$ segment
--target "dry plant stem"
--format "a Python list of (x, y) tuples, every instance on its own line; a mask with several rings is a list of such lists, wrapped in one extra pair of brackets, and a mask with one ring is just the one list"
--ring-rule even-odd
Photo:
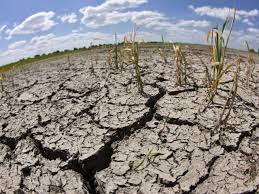
[(67, 57), (69, 66), (71, 66), (70, 56), (68, 55)]
[(118, 61), (118, 44), (117, 39), (117, 35), (115, 32), (115, 49), (114, 47), (115, 51), (115, 66), (117, 70), (119, 68)]
[(135, 69), (137, 78), (138, 88), (140, 94), (143, 94), (143, 83), (141, 77), (139, 62), (139, 48), (138, 43), (132, 43), (136, 45), (132, 46), (134, 47), (134, 54), (133, 52), (134, 59)]
[(196, 55), (198, 57), (202, 64), (205, 68), (206, 78), (207, 84), (206, 84), (208, 88), (211, 84), (211, 76), (209, 72), (209, 70), (207, 66), (200, 56)]
[(180, 60), (180, 49), (177, 54), (176, 63), (176, 73), (177, 85), (182, 85), (181, 80), (183, 79), (181, 78), (182, 72)]
[(187, 68), (188, 64), (186, 59), (182, 51), (181, 53), (181, 57), (183, 61), (184, 68), (183, 75), (184, 80), (184, 84), (187, 84)]
[(182, 85), (187, 83), (187, 62), (185, 57), (184, 54), (183, 54), (180, 46), (174, 46), (175, 55), (176, 69), (176, 84), (180, 86), (182, 86)]
[(145, 161), (149, 161), (151, 158), (151, 157), (155, 155), (153, 152), (153, 148), (151, 149), (150, 149), (143, 159), (140, 161), (138, 165), (133, 168), (133, 170), (139, 170), (137, 169), (143, 165)]
[(90, 59), (91, 67), (91, 73), (94, 74), (94, 67), (92, 58)]
[(219, 31), (218, 27), (213, 28), (208, 34), (207, 38), (211, 37), (212, 50), (212, 54), (213, 64), (212, 71), (211, 84), (208, 90), (209, 103), (212, 102), (215, 95), (216, 94), (219, 83), (222, 77), (233, 65), (228, 65), (224, 71), (225, 55), (226, 51), (233, 27), (233, 26), (235, 22), (236, 9), (235, 9), (233, 18), (232, 19), (230, 30), (228, 35), (226, 43), (224, 45), (224, 39), (222, 34), (223, 34), (227, 24), (227, 18), (223, 24), (222, 29), (223, 30)]
[(109, 56), (108, 54), (108, 60), (107, 58), (108, 64), (111, 68), (112, 66), (112, 51), (114, 51), (109, 49), (108, 52)]
[(223, 51), (222, 64), (224, 64), (225, 56), (225, 55), (227, 48), (229, 40), (230, 37), (232, 32), (235, 21), (236, 15), (236, 7), (234, 10), (234, 14), (232, 20), (230, 29), (227, 39), (225, 46)]
[(209, 97), (209, 102), (212, 102), (214, 97), (216, 94), (218, 87), (219, 84), (224, 75), (227, 74), (227, 73), (234, 65), (238, 63), (238, 61), (240, 61), (239, 57), (238, 59), (231, 63), (227, 65), (227, 67), (223, 70), (222, 70), (220, 74), (218, 74), (216, 78), (214, 79), (216, 80), (213, 80), (211, 85), (208, 91)]
[(176, 46), (174, 50), (175, 51), (175, 55), (176, 69), (176, 83), (177, 85), (181, 85), (181, 71), (180, 56), (180, 47), (178, 46)]
[(250, 77), (253, 81), (254, 80), (253, 75), (253, 73), (255, 69), (255, 62), (252, 56), (252, 53), (251, 53), (249, 45), (247, 41), (245, 41), (247, 48), (248, 52), (247, 57), (247, 61), (246, 76), (246, 85), (249, 86), (250, 82)]
[(2, 93), (4, 91), (4, 87), (3, 83), (4, 79), (5, 79), (4, 74), (0, 74), (0, 78), (1, 88)]
[(3, 81), (0, 81), (1, 85), (1, 90), (3, 93), (4, 89)]
[(163, 132), (164, 132), (166, 128), (166, 124), (169, 120), (170, 116), (171, 113), (170, 112), (164, 120), (163, 127), (158, 133), (158, 135), (160, 138), (161, 140), (161, 136)]
[[(233, 81), (233, 85), (231, 91), (229, 92), (229, 96), (223, 108), (223, 110), (219, 117), (217, 125), (215, 126), (215, 130), (217, 130), (220, 126), (224, 125), (225, 127), (227, 123), (230, 115), (233, 108), (237, 93), (238, 86), (238, 82), (240, 71), (240, 58), (237, 62), (235, 75), (234, 76)], [(227, 107), (228, 109), (227, 114), (226, 111)]]
[(98, 56), (96, 56), (95, 59), (95, 64), (97, 67), (98, 61)]
[(136, 40), (136, 28), (134, 27), (132, 35), (132, 50), (131, 48), (132, 54), (133, 64), (135, 65), (136, 79), (137, 77), (138, 90), (140, 94), (144, 94), (143, 87), (143, 83), (141, 77), (139, 62), (139, 47), (138, 42), (134, 41)]
[(237, 96), (238, 82), (240, 71), (240, 64), (237, 64), (236, 71), (234, 78), (234, 81), (231, 93), (231, 99), (228, 111), (223, 121), (225, 122), (222, 124), (226, 124), (229, 118), (231, 111), (233, 108), (236, 97)]
[(118, 60), (120, 64), (121, 68), (122, 71), (124, 69), (124, 65), (125, 63), (123, 61), (123, 55), (122, 48), (121, 50), (118, 46)]
[[(122, 51), (119, 50), (118, 47), (114, 47), (118, 49), (117, 50), (115, 53), (116, 58), (117, 58), (118, 60), (119, 54), (122, 62), (123, 65), (123, 63), (127, 65), (132, 64), (135, 66), (135, 70), (137, 83), (138, 91), (140, 94), (144, 94), (143, 87), (143, 83), (141, 77), (141, 73), (139, 63), (139, 53), (140, 51), (138, 42), (136, 40), (136, 28), (134, 25), (133, 31), (130, 38), (130, 41), (128, 41), (128, 39), (125, 35), (124, 40)], [(123, 69), (123, 66), (122, 67)]]
[(159, 48), (160, 54), (164, 62), (164, 64), (167, 64), (166, 51), (165, 52), (166, 46), (164, 40), (164, 36), (162, 33), (162, 47), (160, 50)]

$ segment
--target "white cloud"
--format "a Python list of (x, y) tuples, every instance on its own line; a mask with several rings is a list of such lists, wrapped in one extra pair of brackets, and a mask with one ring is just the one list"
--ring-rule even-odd
[(64, 23), (65, 22), (72, 23), (76, 23), (77, 21), (77, 15), (75, 13), (71, 13), (71, 14), (60, 16), (59, 15), (60, 20)]
[(5, 29), (7, 26), (8, 25), (4, 25), (0, 27), (0, 33), (2, 33)]
[(27, 34), (31, 34), (42, 31), (46, 31), (48, 30), (56, 24), (52, 19), (54, 17), (55, 13), (51, 11), (47, 12), (40, 12), (33, 15), (27, 18), (20, 24), (15, 27), (11, 30), (7, 30), (8, 35), (9, 33), (9, 38), (13, 36), (14, 35)]
[(159, 30), (168, 29), (172, 27), (172, 25), (164, 15), (158, 12), (150, 11), (141, 11), (139, 12), (133, 12), (132, 16), (130, 19), (131, 22), (137, 24), (138, 26), (152, 29)]
[(97, 28), (109, 25), (122, 23), (131, 22), (136, 24), (141, 27), (145, 28), (149, 28), (155, 30), (170, 30), (175, 29), (181, 27), (207, 27), (211, 24), (208, 21), (204, 20), (180, 20), (179, 22), (175, 23), (169, 22), (167, 17), (166, 17), (162, 14), (158, 12), (152, 11), (136, 11), (122, 12), (115, 11), (111, 12), (93, 15), (86, 20), (84, 20), (84, 24), (88, 27), (95, 28)]
[(88, 27), (95, 28), (97, 28), (113, 24), (117, 24), (122, 22), (126, 22), (129, 20), (131, 13), (121, 13), (116, 11), (112, 11), (114, 12), (111, 12), (99, 14), (89, 17), (84, 16), (81, 21), (82, 21), (82, 23)]
[(233, 13), (232, 10), (232, 9), (224, 7), (225, 8), (213, 8), (209, 6), (196, 7), (196, 9), (194, 6), (190, 5), (189, 8), (193, 10), (196, 14), (203, 16), (208, 16), (224, 19), (229, 16)]
[(131, 19), (132, 22), (137, 24), (138, 26), (142, 26), (148, 28), (158, 30), (165, 30), (169, 31), (174, 30), (181, 30), (181, 27), (208, 27), (210, 24), (211, 23), (205, 20), (181, 20), (175, 23), (169, 22), (169, 19), (162, 14), (157, 12), (149, 11), (141, 11), (143, 12), (138, 12), (134, 13)]
[(73, 28), (72, 33), (78, 33), (83, 31), (83, 28), (81, 27), (75, 29), (74, 30)]
[(50, 45), (49, 42), (50, 44), (50, 40), (54, 38), (56, 36), (53, 34), (47, 34), (49, 35), (40, 36), (36, 36), (31, 39), (30, 44), (33, 45), (40, 45), (42, 46), (46, 44), (46, 45)]
[(246, 18), (242, 20), (242, 22), (250, 26), (254, 26), (254, 24), (247, 18)]
[(89, 20), (85, 24), (89, 27), (96, 28), (113, 24), (116, 24), (124, 22), (129, 22), (129, 21), (143, 27), (161, 29), (159, 28), (169, 27), (170, 25), (171, 24), (166, 22), (166, 18), (161, 14), (157, 12), (149, 11), (140, 11), (124, 12), (112, 11), (114, 12), (110, 12), (96, 15)]
[(259, 35), (259, 29), (253, 28), (248, 28), (247, 31), (253, 33), (255, 33)]
[(192, 5), (189, 5), (188, 8), (194, 10), (196, 8)]
[[(257, 49), (259, 44), (259, 29), (253, 28), (247, 28), (249, 29), (237, 30), (232, 31), (229, 42), (229, 47), (233, 48), (242, 49), (240, 50), (245, 50), (247, 49), (245, 43), (245, 41), (248, 41), (250, 43), (250, 47), (253, 48)], [(224, 36), (227, 36), (229, 32), (229, 30), (226, 30), (226, 32)]]
[[(65, 35), (59, 36), (56, 35), (51, 33), (43, 36), (36, 36), (26, 43), (22, 44), (24, 46), (18, 45), (22, 43), (17, 43), (13, 45), (8, 46), (13, 48), (8, 48), (7, 50), (0, 53), (0, 65), (6, 64), (12, 62), (25, 58), (33, 56), (40, 54), (49, 53), (58, 50), (72, 49), (76, 47), (78, 48), (80, 47), (89, 46), (91, 42), (93, 42), (94, 38), (98, 37), (102, 37), (106, 40), (111, 40), (112, 42), (112, 35), (96, 32), (89, 32), (85, 33), (73, 33)], [(95, 42), (96, 44), (100, 43), (101, 41), (102, 40), (96, 40)], [(102, 43), (104, 43), (104, 41), (102, 41)]]
[(237, 10), (237, 13), (238, 15), (246, 17), (259, 16), (259, 10), (255, 9), (253, 10), (248, 11), (242, 10)]
[(247, 49), (245, 43), (245, 41), (248, 41), (250, 45), (250, 48), (255, 48), (256, 50), (258, 49), (259, 41), (259, 29), (253, 28), (249, 28), (246, 30), (244, 30), (236, 32), (234, 31), (233, 35), (231, 39), (231, 45), (232, 47), (241, 49), (245, 50)]
[(91, 6), (88, 6), (80, 9), (80, 12), (84, 15), (84, 19), (83, 17), (82, 22), (89, 17), (91, 17), (91, 15), (94, 15), (105, 12), (109, 12), (126, 9), (129, 8), (134, 8), (142, 4), (147, 3), (147, 0), (107, 0), (102, 4), (100, 5), (95, 7)]
[(154, 30), (173, 30), (177, 29), (181, 27), (206, 27), (210, 25), (209, 21), (204, 20), (200, 21), (190, 20), (181, 20), (177, 23), (169, 22), (169, 19), (162, 14), (156, 11), (150, 11), (146, 10), (138, 11), (129, 11), (124, 9), (129, 9), (140, 5), (147, 2), (147, 0), (109, 0), (96, 7), (91, 6), (85, 7), (80, 9), (80, 11), (83, 15), (81, 22), (87, 26), (93, 28), (97, 28), (109, 25), (130, 22), (137, 24), (139, 26), (146, 28), (150, 28)]
[[(214, 17), (222, 19), (224, 19), (229, 16), (232, 16), (234, 12), (234, 9), (232, 8), (225, 7), (221, 8), (209, 7), (211, 6), (194, 7), (193, 5), (189, 5), (188, 7), (193, 10), (196, 14), (203, 16), (207, 16)], [(259, 11), (256, 9), (248, 11), (242, 10), (237, 10), (236, 14), (236, 18), (239, 19), (241, 19), (241, 17), (246, 17), (259, 16)]]
[(82, 19), (81, 20), (82, 23), (89, 27), (95, 28), (112, 24), (117, 24), (122, 22), (126, 22), (130, 20), (136, 12), (119, 12), (119, 11), (131, 8), (133, 8), (137, 7), (142, 4), (147, 3), (147, 0), (107, 0), (102, 4), (100, 5), (95, 7), (91, 6), (84, 7), (79, 10), (83, 15)]
[(180, 27), (190, 27), (188, 26), (197, 27), (208, 27), (210, 24), (210, 22), (205, 20), (180, 20), (176, 25)]
[(26, 41), (24, 40), (22, 41), (18, 41), (13, 43), (8, 46), (8, 49), (12, 49), (10, 50), (16, 49), (20, 47), (25, 45), (26, 43)]

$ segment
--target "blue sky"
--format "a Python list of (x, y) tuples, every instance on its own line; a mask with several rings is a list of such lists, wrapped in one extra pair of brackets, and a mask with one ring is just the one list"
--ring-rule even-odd
[(230, 46), (235, 48), (244, 49), (244, 41), (248, 40), (253, 48), (259, 48), (259, 0), (201, 0), (197, 1), (191, 0), (2, 0), (0, 10), (0, 65), (15, 61), (19, 59), (50, 52), (57, 50), (71, 49), (75, 47), (89, 46), (92, 43), (100, 43), (111, 42), (113, 39), (113, 34), (117, 32), (121, 40), (131, 29), (135, 22), (139, 27), (138, 38), (147, 41), (161, 39), (163, 33), (168, 41), (178, 41), (205, 44), (207, 31), (216, 24), (221, 24), (224, 18), (233, 14), (233, 7), (237, 7), (237, 18), (230, 44)]

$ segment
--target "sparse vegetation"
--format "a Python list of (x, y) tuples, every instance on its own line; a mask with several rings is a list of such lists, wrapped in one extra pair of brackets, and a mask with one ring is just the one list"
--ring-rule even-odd
[(175, 57), (176, 69), (175, 75), (176, 77), (176, 85), (181, 86), (184, 84), (187, 84), (187, 62), (185, 57), (182, 51), (181, 45), (180, 47), (179, 45), (177, 46), (173, 45)]
[(218, 122), (215, 127), (216, 131), (220, 126), (226, 126), (230, 116), (231, 112), (233, 109), (234, 103), (236, 98), (238, 86), (238, 83), (240, 71), (240, 58), (237, 62), (236, 66), (236, 70), (235, 74), (233, 78), (233, 84), (231, 90), (229, 91), (229, 95), (228, 99), (227, 99), (222, 111), (218, 120)]
[(207, 39), (208, 41), (210, 39), (212, 50), (211, 48), (212, 64), (212, 73), (209, 75), (211, 76), (210, 80), (211, 82), (208, 91), (208, 97), (210, 102), (212, 101), (217, 91), (218, 86), (220, 82), (224, 75), (225, 74), (237, 63), (233, 62), (232, 62), (226, 65), (225, 62), (225, 57), (228, 44), (230, 38), (234, 23), (235, 23), (236, 10), (235, 9), (231, 24), (228, 36), (227, 35), (226, 41), (223, 35), (226, 29), (227, 23), (228, 23), (228, 19), (226, 18), (223, 24), (221, 29), (217, 26), (212, 29), (208, 34)]
[(71, 68), (71, 63), (69, 53), (67, 56), (68, 63)]
[(4, 87), (3, 83), (5, 79), (4, 74), (0, 74), (0, 79), (1, 89), (2, 93), (4, 91)]
[(251, 78), (253, 81), (254, 79), (253, 75), (255, 68), (255, 62), (252, 55), (251, 48), (250, 50), (249, 45), (247, 41), (245, 41), (247, 48), (247, 52), (248, 52), (247, 56), (246, 71), (246, 85), (249, 86)]
[(107, 62), (110, 67), (112, 67), (113, 59), (113, 49), (112, 49), (108, 46), (107, 45), (108, 51), (108, 53)]
[(205, 78), (204, 82), (206, 87), (209, 88), (210, 85), (211, 87), (211, 77), (210, 72), (208, 67), (200, 56), (196, 54), (195, 56), (198, 57), (205, 70)]
[(150, 162), (152, 158), (152, 157), (156, 155), (156, 153), (153, 148), (149, 150), (147, 154), (143, 157), (143, 159), (139, 162), (138, 163), (135, 167), (133, 165), (133, 170), (139, 170), (140, 167), (143, 166), (144, 163), (146, 162), (150, 163)]
[(115, 66), (115, 69), (119, 69), (120, 57), (120, 50), (119, 46), (118, 41), (117, 33), (115, 33), (114, 38), (114, 44), (111, 46), (108, 45), (108, 56), (107, 60), (110, 67)]
[(160, 49), (159, 47), (159, 53), (161, 57), (164, 62), (164, 64), (167, 64), (168, 63), (167, 59), (166, 50), (166, 44), (164, 40), (164, 35), (162, 35), (162, 45)]
[(90, 59), (90, 68), (91, 74), (94, 74), (94, 66), (92, 56)]
[(115, 41), (114, 50), (115, 56), (114, 57), (115, 65), (116, 69), (119, 69), (118, 54), (118, 44), (117, 35), (115, 32)]
[(135, 27), (133, 32), (132, 47), (132, 54), (133, 64), (135, 65), (136, 79), (137, 77), (138, 90), (140, 94), (141, 94), (145, 93), (143, 91), (143, 82), (142, 82), (140, 69), (139, 62), (139, 45), (137, 41), (136, 43), (136, 30)]
[(127, 37), (124, 37), (123, 54), (122, 53), (123, 62), (127, 64), (127, 65), (132, 64), (135, 66), (135, 70), (137, 83), (138, 90), (140, 94), (144, 94), (143, 87), (143, 83), (141, 77), (141, 72), (139, 62), (139, 52), (140, 54), (139, 46), (139, 42), (136, 40), (137, 30), (135, 25), (134, 27), (129, 41)]

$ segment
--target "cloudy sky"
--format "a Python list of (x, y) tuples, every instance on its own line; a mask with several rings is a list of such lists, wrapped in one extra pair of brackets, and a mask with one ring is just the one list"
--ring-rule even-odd
[(57, 50), (71, 49), (75, 47), (89, 46), (90, 42), (97, 43), (104, 43), (113, 41), (113, 35), (116, 31), (121, 38), (131, 30), (134, 23), (139, 26), (139, 38), (148, 41), (161, 39), (163, 33), (168, 41), (199, 43), (205, 44), (207, 31), (217, 24), (221, 24), (226, 17), (233, 14), (233, 7), (237, 7), (237, 20), (231, 40), (230, 45), (235, 48), (244, 49), (244, 40), (248, 40), (253, 48), (259, 48), (259, 0), (173, 0), (2, 0), (0, 10), (0, 65), (12, 62), (22, 58), (50, 52)]

